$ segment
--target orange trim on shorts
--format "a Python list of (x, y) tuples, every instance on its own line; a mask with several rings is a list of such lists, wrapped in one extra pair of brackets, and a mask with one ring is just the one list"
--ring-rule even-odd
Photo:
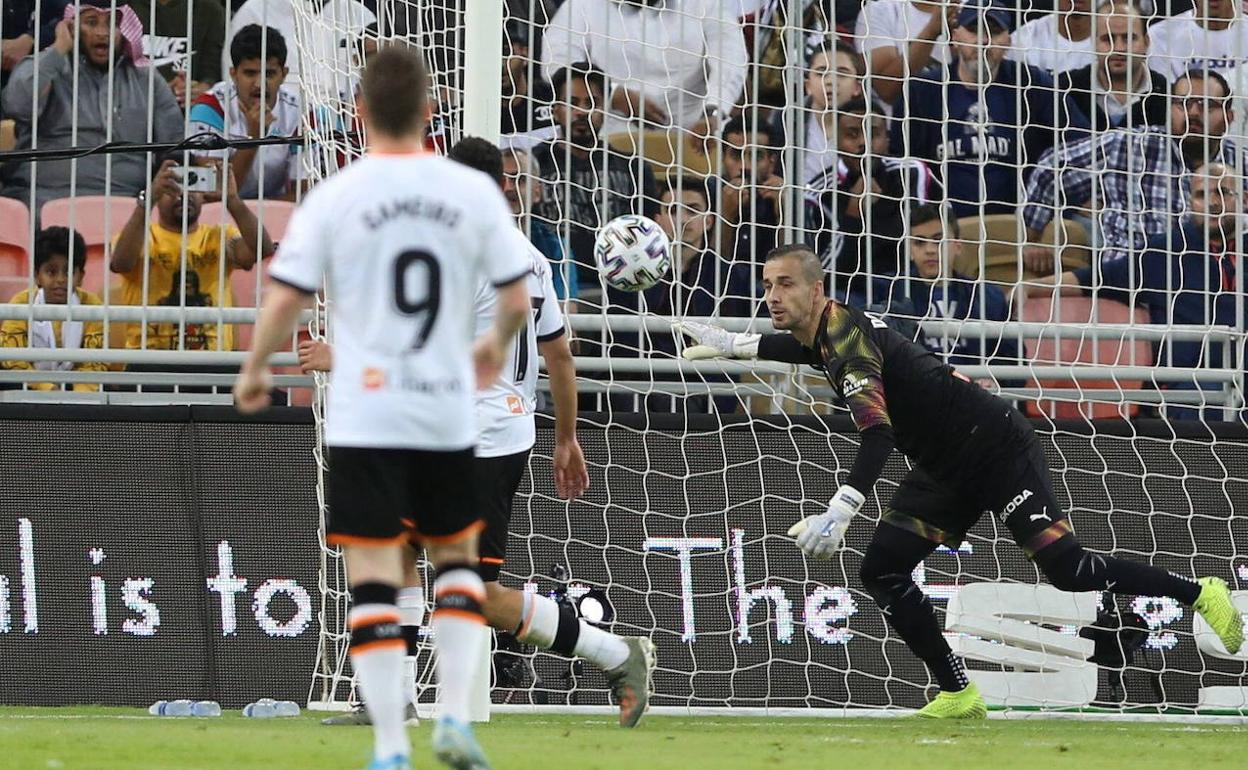
[(423, 534), (418, 531), (414, 530), (415, 536), (422, 542), (427, 545), (449, 545), (459, 542), (479, 533), (484, 529), (486, 523), (482, 520), (478, 520), (457, 532), (446, 535), (440, 535), (432, 536)]
[(353, 630), (368, 625), (386, 623), (391, 622), (396, 623), (400, 623), (400, 615), (396, 612), (380, 612), (351, 619), (348, 624), (349, 628)]
[(484, 625), (486, 620), (482, 614), (453, 608), (435, 608), (433, 615), (435, 619), (440, 616), (465, 620), (475, 622)]
[(374, 547), (381, 547), (402, 545), (406, 539), (406, 535), (401, 535), (383, 538), (331, 533), (326, 536), (326, 543), (330, 545), (341, 546)]
[(350, 654), (355, 655), (393, 648), (406, 650), (407, 647), (405, 639), (400, 638), (396, 639), (390, 639), (376, 640), (358, 645), (354, 645), (350, 647)]
[(504, 563), (504, 559), (500, 558), (488, 557), (480, 557), (479, 560), (481, 563), (490, 564), (496, 564), (501, 565)]
[(414, 519), (404, 517), (400, 517), (400, 523), (404, 525), (407, 529), (414, 529), (415, 525)]

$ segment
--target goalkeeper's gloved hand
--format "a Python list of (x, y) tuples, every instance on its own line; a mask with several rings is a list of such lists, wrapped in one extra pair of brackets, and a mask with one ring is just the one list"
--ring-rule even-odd
[(694, 340), (697, 344), (685, 348), (682, 354), (687, 360), (696, 360), (723, 357), (747, 359), (757, 358), (760, 334), (733, 333), (715, 326), (692, 321), (682, 321), (675, 324), (677, 329)]
[(829, 503), (826, 513), (818, 515), (806, 517), (791, 527), (787, 534), (796, 537), (797, 546), (808, 557), (820, 560), (830, 559), (841, 547), (847, 529), (852, 518), (858, 513), (865, 501), (865, 497), (852, 486), (842, 485)]

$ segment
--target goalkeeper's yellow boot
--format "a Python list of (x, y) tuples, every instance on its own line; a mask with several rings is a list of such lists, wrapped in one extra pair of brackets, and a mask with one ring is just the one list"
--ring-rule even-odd
[(915, 717), (939, 719), (987, 719), (987, 706), (975, 683), (971, 683), (962, 690), (954, 692), (942, 691), (928, 704), (916, 713)]
[(1222, 578), (1207, 577), (1197, 580), (1201, 587), (1201, 592), (1193, 607), (1201, 615), (1219, 637), (1228, 653), (1235, 654), (1240, 650), (1243, 642), (1243, 618), (1233, 603), (1227, 583)]

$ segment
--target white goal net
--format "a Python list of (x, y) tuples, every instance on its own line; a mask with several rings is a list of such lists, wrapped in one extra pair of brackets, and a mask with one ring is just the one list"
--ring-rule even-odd
[[(920, 342), (1036, 419), (1057, 492), (1085, 546), (1248, 588), (1248, 435), (1243, 422), (1244, 279), (1235, 262), (1241, 219), (1221, 250), (1184, 241), (1209, 205), (1240, 206), (1245, 185), (1237, 124), (1213, 136), (1233, 97), (1209, 73), (1233, 58), (1184, 60), (1193, 32), (1152, 26), (1152, 50), (1131, 49), (1146, 26), (1123, 3), (1098, 6), (1077, 24), (1123, 48), (1126, 84), (1157, 77), (1156, 92), (1117, 97), (1098, 81), (1039, 74), (1069, 63), (1096, 73), (1096, 46), (1048, 34), (1041, 11), (945, 19), (939, 5), (876, 0), (862, 4), (799, 1), (527, 0), (505, 3), (500, 17), (471, 0), (380, 0), (374, 23), (297, 4), (296, 46), (319, 75), (303, 82), (313, 177), (331, 173), (363, 152), (354, 92), (363, 61), (378, 43), (419, 46), (433, 68), (434, 150), (464, 135), (483, 135), (505, 147), (518, 222), (554, 263), (574, 339), (582, 397), (579, 437), (591, 467), (591, 491), (572, 503), (553, 494), (551, 421), (539, 415), (539, 439), (514, 509), (504, 583), (604, 606), (617, 633), (649, 636), (658, 646), (655, 706), (784, 710), (917, 707), (926, 701), (930, 676), (887, 625), (857, 575), (871, 528), (908, 466), (895, 456), (836, 560), (807, 563), (785, 533), (798, 518), (822, 511), (852, 462), (857, 436), (818, 373), (789, 366), (685, 362), (670, 319), (711, 317), (733, 329), (768, 330), (760, 280), (763, 257), (776, 244), (806, 241), (823, 257), (834, 296), (911, 322)], [(1248, 714), (1247, 653), (1229, 657), (1191, 610), (1165, 598), (1061, 594), (1047, 585), (996, 518), (985, 514), (958, 550), (937, 550), (914, 574), (992, 704), (1012, 709), (1074, 708)], [(495, 655), (494, 703), (601, 707), (609, 702), (601, 673), (503, 640)], [(598, 226), (623, 213), (645, 213), (669, 230), (675, 244), (672, 276), (644, 294), (615, 292), (596, 273), (591, 245)], [(337, 705), (353, 698), (344, 624), (348, 596), (337, 552), (323, 552), (321, 642), (310, 700)], [(986, 89), (965, 85), (981, 68), (998, 78)], [(1004, 45), (994, 15), (1008, 17)]]

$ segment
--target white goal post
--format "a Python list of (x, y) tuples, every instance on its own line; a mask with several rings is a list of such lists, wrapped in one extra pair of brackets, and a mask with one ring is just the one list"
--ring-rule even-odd
[[(580, 270), (580, 297), (568, 299), (582, 392), (595, 409), (582, 415), (578, 431), (591, 469), (591, 491), (572, 504), (555, 497), (551, 476), (552, 432), (545, 416), (514, 513), (504, 582), (576, 601), (589, 594), (607, 599), (617, 633), (648, 635), (659, 645), (654, 705), (665, 713), (785, 715), (901, 714), (924, 703), (931, 683), (922, 665), (890, 631), (856, 576), (872, 521), (852, 526), (845, 551), (830, 563), (806, 563), (785, 533), (797, 518), (822, 510), (853, 458), (857, 437), (817, 374), (786, 366), (684, 362), (670, 319), (705, 315), (730, 328), (765, 330), (760, 319), (702, 310), (677, 287), (664, 307), (617, 308), (577, 254), (557, 264), (570, 283), (573, 264)], [(1248, 588), (1248, 433), (1244, 425), (1243, 326), (1150, 324), (1135, 305), (1109, 318), (1096, 295), (1085, 310), (1081, 297), (1049, 296), (1002, 321), (984, 312), (936, 317), (919, 308), (921, 335), (955, 360), (968, 340), (986, 362), (957, 361), (959, 369), (1024, 406), (1037, 421), (1059, 495), (1087, 547), (1152, 562), (1181, 574), (1213, 574)], [(958, 552), (941, 548), (916, 570), (916, 580), (933, 601), (953, 643), (1004, 715), (1020, 718), (1043, 714), (1092, 718), (1244, 718), (1248, 713), (1248, 651), (1228, 657), (1185, 607), (1154, 597), (1056, 596), (992, 516), (980, 520)], [(443, 139), (476, 134), (511, 147), (532, 147), (554, 134), (548, 103), (527, 103), (528, 134), (502, 132), (503, 85), (511, 72), (532, 85), (542, 78), (542, 61), (512, 62), (522, 37), (537, 57), (543, 36), (582, 34), (551, 21), (544, 1), (379, 0), (380, 32), (421, 48), (431, 60)], [(827, 22), (804, 0), (761, 0), (742, 26), (751, 57), (738, 105), (781, 99), (771, 130), (747, 119), (747, 131), (782, 137), (774, 158), (785, 203), (774, 226), (782, 239), (841, 237), (840, 223), (822, 221), (817, 192), (801, 176), (812, 149), (800, 137), (820, 117), (806, 101), (814, 50), (829, 49)], [(331, 75), (303, 83), (313, 177), (360, 154), (352, 93), (362, 62), (350, 41), (329, 54), (304, 47), (325, 32), (345, 35), (299, 3), (295, 41), (305, 59)], [(492, 699), (497, 709), (599, 713), (609, 703), (603, 675), (543, 652), (499, 650)], [(318, 659), (309, 696), (310, 708), (340, 708), (355, 700), (344, 632), (348, 595), (339, 554), (323, 546)], [(642, 152), (679, 199), (691, 181), (724, 168), (726, 144), (698, 145), (689, 126), (643, 132), (634, 125), (608, 137), (621, 154)], [(543, 226), (569, 245), (585, 211), (615, 212), (609, 192), (577, 197), (586, 176), (552, 179), (534, 158), (518, 185), (540, 187), (542, 203), (524, 211), (524, 227)], [(710, 237), (724, 261), (736, 265), (765, 225), (729, 221), (714, 193), (705, 195)], [(986, 229), (962, 234), (969, 262), (987, 276), (1000, 249), (1022, 249)], [(1219, 364), (1196, 369), (1153, 355), (1162, 339), (1221, 350)], [(895, 457), (867, 504), (865, 519), (877, 518), (907, 466)], [(726, 294), (744, 284), (743, 302), (760, 299), (752, 264), (742, 285), (722, 276), (712, 282)], [(722, 41), (703, 54), (713, 66), (726, 49)], [(660, 201), (637, 200), (637, 207), (660, 212)], [(610, 176), (609, 162), (596, 155), (602, 178)], [(1013, 357), (998, 355), (1007, 340), (1015, 345)], [(318, 498), (324, 511), (324, 456)], [(1248, 590), (1235, 599), (1248, 613)], [(630, 35), (624, 23), (609, 34)]]

